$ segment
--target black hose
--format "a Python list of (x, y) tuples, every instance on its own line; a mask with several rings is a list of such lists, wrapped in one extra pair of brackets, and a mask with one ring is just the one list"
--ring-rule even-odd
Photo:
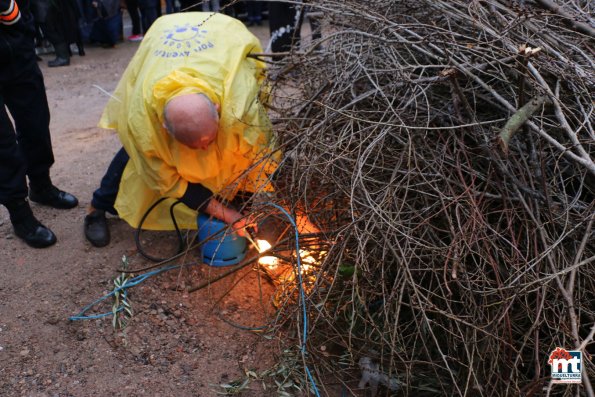
[(181, 201), (177, 200), (170, 206), (169, 210), (171, 219), (175, 229), (178, 239), (179, 244), (177, 253), (169, 258), (161, 258), (153, 256), (147, 253), (143, 248), (140, 241), (140, 236), (142, 229), (143, 224), (148, 216), (158, 204), (169, 198), (167, 197), (162, 197), (149, 207), (143, 216), (138, 226), (135, 231), (134, 237), (137, 249), (140, 254), (147, 259), (154, 262), (162, 262), (167, 261), (178, 255), (184, 251), (185, 247), (184, 239), (178, 225), (173, 211), (175, 206), (181, 203)]

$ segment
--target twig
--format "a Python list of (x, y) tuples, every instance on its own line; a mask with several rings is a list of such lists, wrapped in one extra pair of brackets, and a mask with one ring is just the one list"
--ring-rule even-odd
[(543, 95), (539, 95), (530, 100), (514, 114), (510, 118), (501, 130), (499, 134), (499, 145), (504, 153), (508, 153), (509, 142), (518, 129), (521, 128), (534, 113), (541, 108), (546, 101), (547, 96)]

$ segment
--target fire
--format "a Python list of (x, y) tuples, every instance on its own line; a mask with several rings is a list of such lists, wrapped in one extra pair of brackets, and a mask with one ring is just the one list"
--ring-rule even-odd
[(307, 271), (309, 270), (311, 265), (316, 263), (316, 259), (312, 256), (310, 252), (306, 250), (300, 249), (300, 252), (299, 250), (302, 266), (302, 271)]
[[(278, 258), (271, 256), (264, 256), (259, 259), (259, 264), (267, 266), (271, 269), (275, 269), (278, 264)], [(268, 241), (264, 240), (257, 240), (256, 243), (257, 243), (259, 252), (262, 253), (267, 251), (271, 249), (271, 245)]]

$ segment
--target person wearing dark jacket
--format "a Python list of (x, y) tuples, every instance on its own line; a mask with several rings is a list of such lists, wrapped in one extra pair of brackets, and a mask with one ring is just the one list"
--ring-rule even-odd
[(76, 42), (80, 56), (85, 55), (83, 46), (82, 37), (79, 26), (79, 22), (81, 15), (75, 0), (51, 0), (44, 28), (47, 39), (51, 43), (55, 50), (56, 58), (48, 62), (49, 67), (69, 66), (70, 62), (70, 44)]
[[(35, 202), (55, 208), (68, 209), (79, 205), (76, 197), (55, 187), (50, 179), (50, 168), (54, 161), (49, 128), (50, 117), (43, 76), (37, 63), (34, 43), (35, 31), (34, 21), (28, 0), (0, 0), (0, 203), (7, 208), (16, 235), (32, 247), (41, 248), (53, 245), (56, 241), (56, 237), (52, 231), (37, 220), (29, 204), (28, 197)], [(27, 184), (27, 177), (29, 181), (29, 190)]]

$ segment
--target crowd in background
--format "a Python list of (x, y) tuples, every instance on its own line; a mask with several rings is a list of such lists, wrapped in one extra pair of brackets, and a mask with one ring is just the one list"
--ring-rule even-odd
[[(275, 52), (286, 52), (299, 40), (304, 11), (304, 7), (282, 2), (271, 2), (252, 0), (234, 1), (228, 0), (132, 0), (59, 0), (32, 0), (32, 10), (36, 21), (38, 53), (44, 53), (43, 49), (55, 52), (56, 58), (48, 62), (48, 67), (69, 66), (74, 43), (79, 55), (85, 55), (84, 44), (100, 45), (105, 48), (111, 48), (124, 39), (135, 42), (142, 40), (145, 33), (156, 19), (164, 13), (195, 11), (212, 12), (221, 12), (241, 20), (248, 26), (260, 26), (266, 18), (269, 22), (271, 41), (268, 50)], [(130, 35), (124, 38), (122, 11), (128, 13), (132, 25)], [(314, 38), (319, 37), (319, 29), (312, 24)]]

